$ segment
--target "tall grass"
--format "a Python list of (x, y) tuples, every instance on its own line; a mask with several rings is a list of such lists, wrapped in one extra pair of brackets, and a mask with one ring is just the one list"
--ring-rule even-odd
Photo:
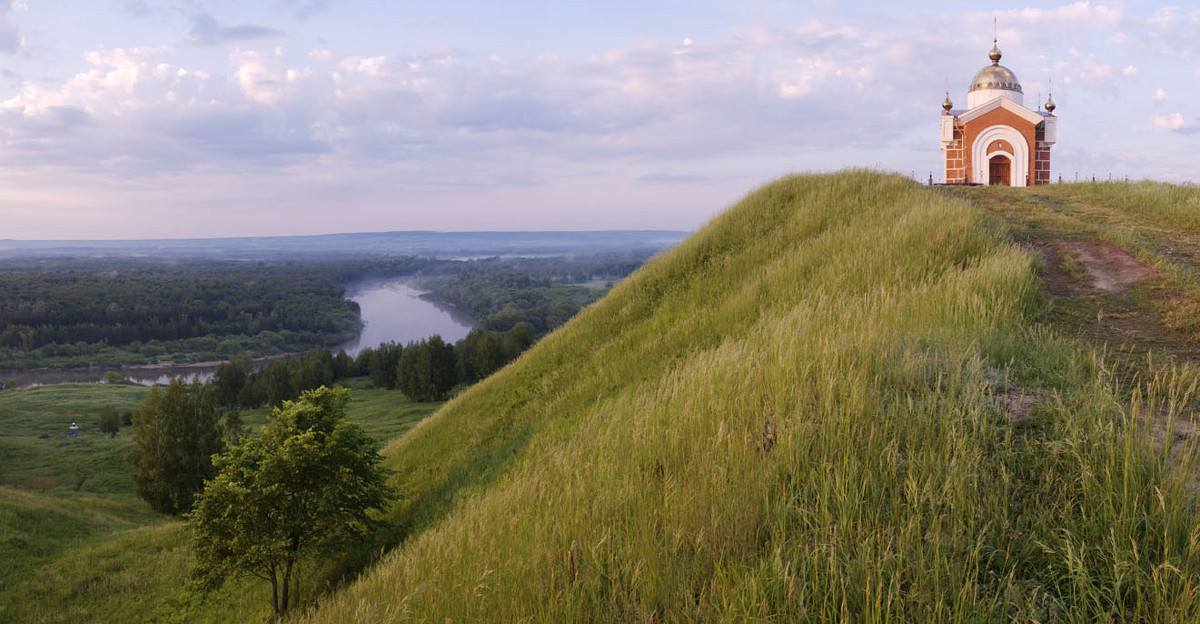
[[(1153, 428), (1176, 418), (1194, 372), (1172, 368), (1146, 383), (1138, 402), (1116, 394), (1102, 358), (1031, 323), (1035, 280), (1030, 260), (968, 206), (898, 178), (860, 171), (826, 176), (794, 176), (761, 188), (672, 252), (650, 264), (498, 375), (469, 391), (387, 449), (403, 499), (392, 514), (408, 539), (359, 582), (332, 597), (301, 621), (573, 621), (1000, 621), (1193, 620), (1200, 569), (1191, 475), (1193, 445), (1156, 446)], [(1035, 397), (1031, 414), (1011, 415), (1004, 397), (1016, 393)]]
[(1167, 225), (1185, 230), (1193, 234), (1200, 234), (1200, 190), (1194, 185), (1178, 185), (1148, 181), (1124, 183), (1107, 182), (1055, 185), (1042, 190), (1061, 197), (1076, 198), (1083, 201), (1116, 210), (1124, 214), (1162, 225)]

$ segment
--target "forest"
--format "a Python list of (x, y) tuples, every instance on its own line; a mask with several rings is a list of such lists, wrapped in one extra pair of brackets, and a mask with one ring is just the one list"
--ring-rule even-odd
[(483, 330), (505, 333), (520, 325), (535, 339), (562, 323), (649, 257), (647, 252), (563, 258), (496, 258), (466, 261), (407, 257), (360, 259), (221, 261), (208, 259), (84, 258), (6, 260), (0, 266), (0, 369), (14, 370), (41, 367), (111, 366), (222, 361), (241, 356), (258, 357), (303, 353), (344, 342), (362, 330), (357, 304), (345, 298), (346, 286), (362, 279), (405, 276), (419, 282), (432, 299), (455, 306), (475, 318)]

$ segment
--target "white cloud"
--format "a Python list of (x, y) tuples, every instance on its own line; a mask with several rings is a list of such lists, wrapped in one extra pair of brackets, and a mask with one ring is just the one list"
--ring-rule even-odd
[(372, 76), (377, 76), (381, 75), (384, 65), (387, 61), (387, 56), (366, 57), (356, 56), (342, 59), (338, 67), (344, 72), (351, 74), (357, 73)]
[(1150, 128), (1154, 130), (1175, 130), (1181, 128), (1185, 125), (1185, 121), (1183, 115), (1177, 111), (1168, 115), (1152, 115), (1150, 121)]
[[(597, 49), (593, 54), (543, 54), (451, 48), (434, 52), (362, 46), (350, 55), (336, 39), (295, 40), (284, 49), (271, 42), (248, 41), (230, 52), (192, 47), (97, 49), (87, 53), (78, 73), (64, 80), (10, 78), (15, 87), (0, 94), (0, 171), (12, 173), (52, 167), (58, 176), (100, 180), (107, 176), (151, 186), (169, 178), (186, 188), (205, 188), (202, 179), (235, 179), (245, 170), (281, 186), (305, 185), (304, 195), (399, 192), (484, 192), (517, 188), (547, 188), (569, 178), (599, 179), (621, 170), (632, 184), (659, 187), (712, 178), (765, 177), (790, 169), (828, 169), (858, 162), (918, 170), (937, 166), (936, 119), (948, 76), (955, 102), (964, 103), (966, 82), (983, 64), (992, 39), (968, 33), (990, 32), (993, 13), (943, 13), (908, 17), (783, 20), (740, 25), (725, 35), (667, 36)], [(1050, 9), (1029, 9), (999, 13), (1004, 62), (1020, 76), (1029, 105), (1052, 84), (1064, 115), (1063, 147), (1085, 142), (1122, 154), (1132, 130), (1190, 131), (1182, 111), (1149, 117), (1140, 77), (1172, 86), (1172, 102), (1193, 101), (1191, 81), (1173, 82), (1162, 74), (1185, 76), (1195, 65), (1135, 54), (1153, 28), (1108, 6), (1078, 2)], [(1172, 33), (1186, 23), (1178, 11), (1158, 21)], [(215, 21), (208, 31), (215, 45), (230, 40)], [(1071, 162), (1070, 150), (1056, 148), (1056, 166)], [(1154, 167), (1125, 156), (1136, 172)], [(1166, 102), (1166, 89), (1156, 90), (1152, 100)]]

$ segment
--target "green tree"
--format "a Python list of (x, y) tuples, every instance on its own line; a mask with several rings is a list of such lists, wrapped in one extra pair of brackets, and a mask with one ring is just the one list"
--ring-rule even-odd
[(393, 342), (382, 343), (373, 351), (369, 360), (367, 372), (376, 386), (388, 389), (393, 389), (397, 387), (397, 378), (396, 373), (398, 363), (402, 357), (403, 347)]
[(403, 351), (396, 366), (395, 372), (399, 388), (411, 401), (422, 402), (441, 400), (457, 381), (458, 364), (453, 345), (445, 343), (438, 334), (428, 339), (409, 344)]
[(236, 574), (247, 573), (268, 581), (272, 588), (272, 606), (277, 616), (287, 611), (301, 562), (344, 552), (344, 547), (366, 535), (376, 523), (367, 512), (384, 506), (394, 497), (386, 485), (378, 444), (361, 426), (345, 421), (344, 407), (348, 397), (348, 389), (323, 387), (303, 393), (299, 400), (275, 409), (259, 435), (250, 437), (215, 459), (220, 472), (208, 485), (189, 518), (194, 531), (194, 549), (197, 561), (192, 575), (206, 587), (217, 587)]
[(507, 362), (504, 351), (503, 340), (499, 334), (482, 328), (476, 328), (471, 330), (465, 338), (459, 342), (456, 348), (463, 380), (472, 382), (484, 379), (497, 370)]
[(529, 323), (522, 322), (517, 324), (510, 330), (507, 333), (504, 340), (504, 347), (507, 357), (510, 361), (518, 357), (522, 353), (534, 344), (535, 340), (533, 328)]
[(260, 380), (266, 395), (266, 402), (272, 406), (279, 406), (285, 401), (296, 397), (297, 393), (288, 362), (281, 360), (274, 360), (263, 367), (255, 377)]
[(119, 413), (114, 407), (106, 405), (101, 410), (99, 418), (99, 428), (102, 433), (106, 433), (115, 438), (120, 429), (121, 423), (121, 418)]
[(229, 408), (237, 406), (239, 394), (246, 383), (248, 374), (253, 371), (253, 362), (249, 356), (239, 356), (218, 365), (213, 378), (217, 401), (221, 406)]
[(177, 515), (190, 509), (196, 496), (204, 488), (204, 482), (216, 473), (210, 458), (225, 449), (221, 422), (221, 415), (210, 387), (195, 379), (190, 384), (174, 377), (165, 389), (153, 388), (140, 404), (133, 418), (135, 448), (125, 457), (135, 470), (134, 478), (135, 493), (159, 512)]

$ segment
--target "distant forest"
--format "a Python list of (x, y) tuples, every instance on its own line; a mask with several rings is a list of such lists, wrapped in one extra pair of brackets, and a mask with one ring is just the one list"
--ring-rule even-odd
[(649, 252), (635, 254), (605, 254), (580, 258), (502, 259), (458, 261), (404, 257), (370, 260), (330, 260), (221, 262), (209, 260), (169, 261), (158, 259), (47, 259), (0, 262), (0, 369), (22, 369), (47, 366), (112, 366), (161, 362), (199, 362), (304, 352), (335, 345), (354, 337), (362, 328), (357, 304), (345, 298), (346, 286), (362, 279), (406, 276), (419, 281), (435, 300), (455, 305), (478, 320), (477, 328), (507, 333), (517, 327), (537, 338), (563, 323), (612, 284), (644, 262)]

